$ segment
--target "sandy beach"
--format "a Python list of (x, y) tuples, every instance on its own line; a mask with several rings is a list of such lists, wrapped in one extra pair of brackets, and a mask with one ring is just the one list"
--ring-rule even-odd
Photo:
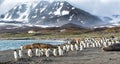
[(42, 57), (35, 57), (35, 56), (31, 58), (29, 58), (26, 56), (23, 57), (25, 58), (18, 60), (20, 61), (14, 61), (13, 52), (13, 50), (1, 51), (0, 52), (0, 64), (119, 64), (120, 62), (120, 52), (115, 51), (113, 52), (106, 52), (101, 50), (101, 48), (88, 48), (86, 49), (82, 50), (84, 51), (71, 51), (67, 53), (64, 54), (64, 56), (56, 56), (58, 57), (51, 56), (48, 58), (44, 56)]

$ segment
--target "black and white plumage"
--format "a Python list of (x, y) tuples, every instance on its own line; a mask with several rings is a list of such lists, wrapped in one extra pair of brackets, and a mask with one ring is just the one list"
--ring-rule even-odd
[(86, 45), (84, 41), (81, 41), (80, 45), (81, 43), (83, 46), (83, 48), (86, 48)]
[(63, 47), (63, 51), (66, 51), (66, 46), (64, 45)]
[(42, 48), (40, 54), (41, 52), (41, 56), (43, 56), (45, 52), (44, 48), (43, 50)]
[(69, 42), (68, 40), (67, 44), (71, 44), (70, 40)]
[(88, 47), (87, 46), (86, 43), (83, 43), (84, 48)]
[(80, 51), (84, 50), (83, 49), (83, 45), (80, 45)]
[(53, 55), (56, 56), (57, 56), (57, 49), (53, 49)]
[(40, 56), (39, 57), (41, 56), (41, 51), (38, 47), (36, 50), (36, 56)]
[(106, 47), (107, 47), (107, 43), (105, 42), (103, 42), (103, 46)]
[(98, 47), (98, 43), (96, 41), (95, 43), (95, 47)]
[(115, 44), (114, 40), (113, 42), (112, 40), (112, 44)]
[(72, 43), (70, 46), (71, 51), (74, 51), (74, 47)]
[(23, 46), (20, 46), (20, 49), (23, 50)]
[(89, 43), (86, 43), (88, 49), (90, 47)]
[(18, 59), (18, 55), (17, 50), (14, 50), (14, 58), (16, 62)]
[(46, 57), (49, 57), (50, 55), (50, 49), (45, 49), (45, 53)]
[(95, 47), (95, 43), (92, 43), (92, 47), (94, 48)]
[(33, 56), (32, 49), (28, 49), (28, 52), (27, 53), (29, 57), (32, 57)]
[(66, 50), (67, 52), (70, 51), (70, 45), (68, 43), (66, 46)]
[(120, 43), (119, 40), (116, 40), (115, 43)]
[(75, 44), (75, 48), (77, 52), (79, 49), (78, 44)]
[(58, 47), (58, 52), (59, 56), (63, 56), (63, 51), (59, 45)]
[(102, 47), (101, 43), (98, 41), (98, 47)]
[(20, 48), (19, 50), (19, 57), (22, 58), (23, 56), (23, 52)]
[(112, 43), (110, 42), (108, 42), (108, 45), (112, 45)]

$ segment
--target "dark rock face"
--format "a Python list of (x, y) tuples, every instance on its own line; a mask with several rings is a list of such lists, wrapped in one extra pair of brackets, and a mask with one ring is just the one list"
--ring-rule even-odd
[(116, 44), (111, 45), (107, 47), (104, 47), (103, 50), (106, 51), (120, 51), (120, 43), (116, 43)]

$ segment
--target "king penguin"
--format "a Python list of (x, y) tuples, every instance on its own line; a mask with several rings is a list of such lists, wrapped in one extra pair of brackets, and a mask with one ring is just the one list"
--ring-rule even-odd
[(34, 56), (33, 55), (31, 47), (29, 50), (28, 48), (28, 56), (30, 57)]
[(18, 57), (17, 50), (14, 50), (14, 57), (15, 61), (18, 61)]

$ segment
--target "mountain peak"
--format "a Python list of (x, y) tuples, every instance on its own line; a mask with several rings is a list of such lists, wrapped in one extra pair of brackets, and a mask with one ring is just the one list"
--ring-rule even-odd
[(5, 21), (5, 22), (7, 21), (11, 22), (12, 21), (20, 22), (24, 24), (25, 25), (34, 25), (32, 26), (38, 25), (36, 26), (40, 25), (39, 26), (43, 25), (51, 27), (58, 27), (68, 23), (71, 23), (76, 24), (83, 27), (91, 27), (96, 25), (100, 23), (101, 23), (101, 21), (98, 17), (91, 14), (75, 7), (73, 6), (69, 3), (65, 1), (55, 1), (51, 0), (54, 2), (49, 3), (51, 2), (46, 1), (42, 1), (30, 3), (24, 3), (20, 5), (16, 6), (9, 11), (2, 15), (1, 17), (3, 18), (2, 21), (2, 22)]

